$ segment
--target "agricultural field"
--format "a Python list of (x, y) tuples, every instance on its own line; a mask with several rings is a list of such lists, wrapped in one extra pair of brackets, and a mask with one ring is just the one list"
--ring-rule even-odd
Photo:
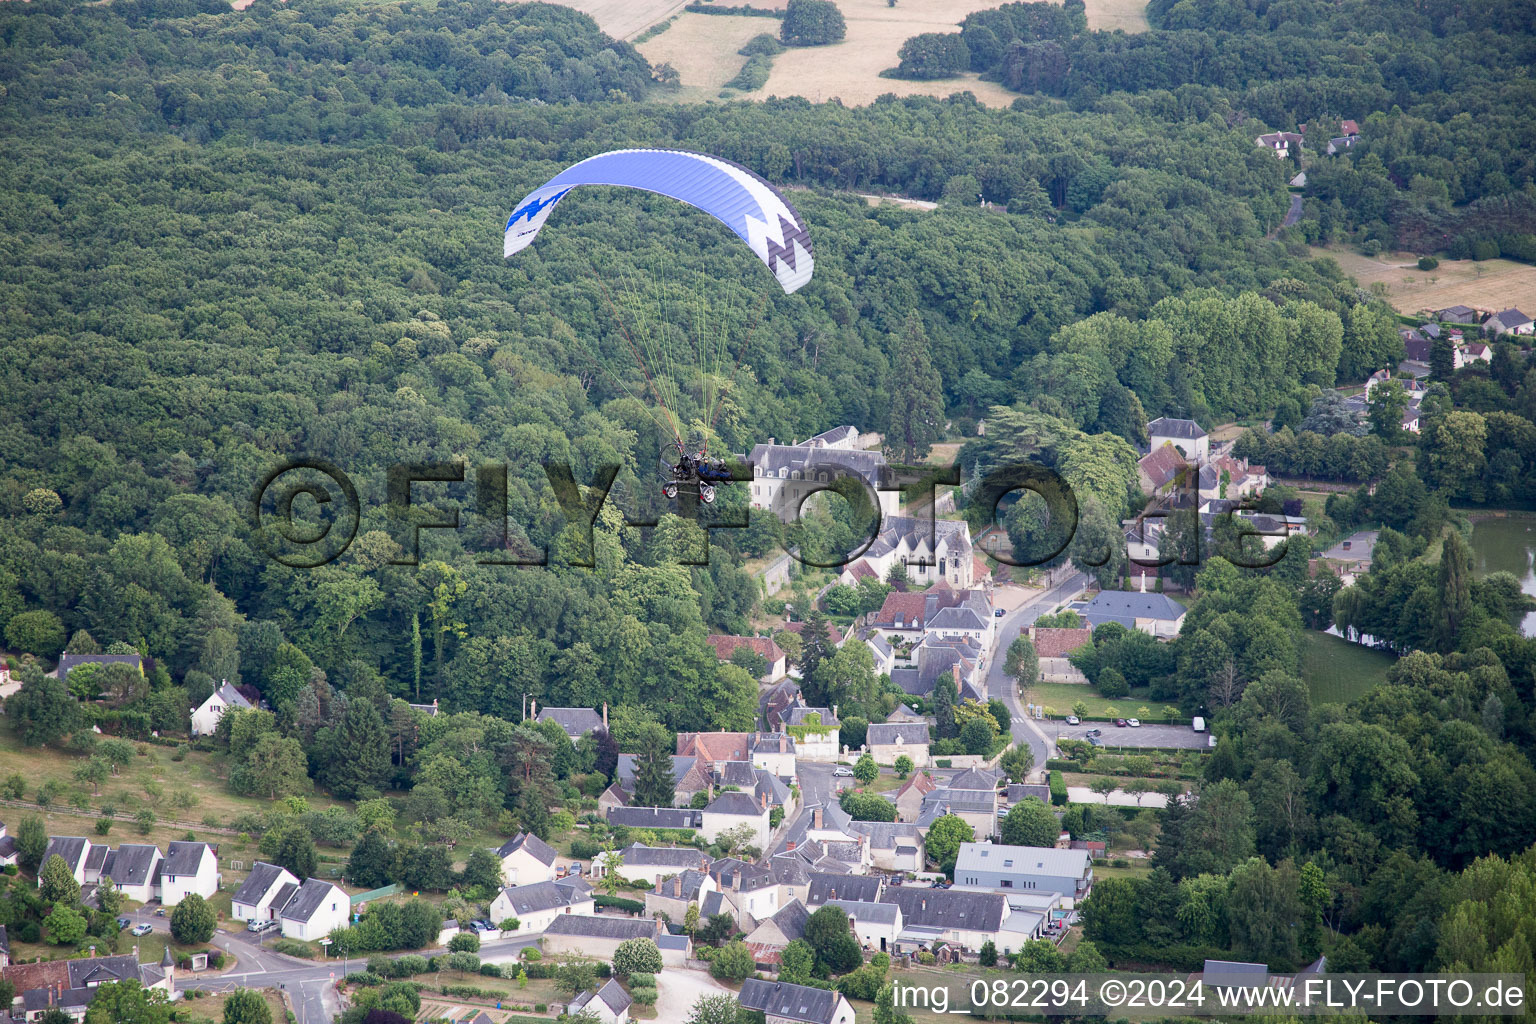
[(606, 33), (618, 39), (628, 39), (681, 11), (689, 0), (566, 0), (565, 4), (590, 15)]
[(1130, 33), (1146, 32), (1149, 27), (1145, 13), (1145, 0), (1086, 0), (1086, 15), (1089, 29), (1107, 31), (1121, 30)]
[(1504, 259), (1474, 260), (1442, 260), (1433, 271), (1421, 271), (1416, 266), (1417, 254), (1397, 252), (1371, 257), (1342, 246), (1312, 249), (1315, 256), (1332, 258), (1364, 287), (1382, 286), (1387, 301), (1399, 312), (1404, 314), (1462, 304), (1481, 309), (1497, 310), (1512, 307), (1527, 309), (1536, 307), (1536, 267)]
[(1308, 630), (1303, 633), (1303, 675), (1314, 703), (1347, 703), (1357, 700), (1386, 679), (1386, 673), (1394, 660), (1391, 656), (1319, 631)]

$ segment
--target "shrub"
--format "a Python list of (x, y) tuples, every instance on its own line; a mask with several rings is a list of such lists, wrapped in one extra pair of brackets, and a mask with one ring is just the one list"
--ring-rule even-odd
[(477, 953), (481, 946), (479, 935), (473, 932), (461, 932), (451, 938), (447, 946), (450, 952), (464, 952)]
[(315, 955), (312, 947), (307, 943), (296, 940), (284, 938), (274, 942), (271, 947), (276, 953), (307, 959), (311, 958)]
[[(536, 962), (542, 960), (542, 951), (536, 948), (530, 947), (522, 950), (522, 956), (525, 961), (532, 962)], [(534, 976), (530, 973), (530, 977)]]
[(1425, 255), (1420, 257), (1417, 262), (1418, 268), (1423, 271), (1428, 271), (1436, 269), (1439, 263), (1438, 259), (1432, 256)]
[(95, 830), (98, 835), (104, 836), (108, 834), (112, 826), (113, 822), (107, 818), (99, 818), (95, 824)]
[(784, 52), (785, 48), (776, 37), (769, 33), (764, 32), (755, 36), (737, 51), (742, 56), (755, 56), (759, 55), (774, 56)]
[(1050, 772), (1049, 779), (1049, 784), (1052, 804), (1062, 806), (1068, 804), (1068, 793), (1062, 774), (1059, 770)]
[(758, 54), (750, 57), (735, 77), (723, 84), (725, 88), (750, 92), (761, 88), (767, 83), (772, 67), (772, 56)]

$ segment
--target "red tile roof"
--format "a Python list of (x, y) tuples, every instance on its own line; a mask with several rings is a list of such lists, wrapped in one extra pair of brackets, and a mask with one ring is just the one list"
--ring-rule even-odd
[[(825, 623), (829, 638), (834, 646), (843, 644), (844, 636), (836, 624), (829, 621)], [(783, 628), (787, 631), (802, 636), (806, 623), (797, 621), (784, 624)]]
[(1063, 657), (1085, 645), (1092, 640), (1092, 630), (1088, 628), (1040, 628), (1035, 630), (1034, 646), (1039, 657)]
[(973, 578), (978, 581), (982, 581), (991, 575), (991, 569), (986, 558), (981, 555), (975, 555), (973, 559)]
[(925, 613), (925, 596), (923, 592), (893, 592), (887, 595), (875, 619), (876, 624), (890, 628), (899, 617), (903, 623), (903, 628), (919, 629), (923, 625)]
[(915, 789), (920, 796), (925, 795), (937, 789), (937, 784), (931, 777), (924, 773), (916, 773), (896, 792), (898, 798)]
[(1161, 488), (1176, 478), (1179, 473), (1187, 470), (1187, 464), (1178, 450), (1170, 443), (1165, 443), (1162, 447), (1139, 460), (1139, 466), (1154, 488)]
[(676, 751), (679, 756), (694, 756), (710, 762), (721, 761), (748, 761), (749, 734), (742, 732), (704, 732), (682, 733), (677, 734), (677, 746)]
[(862, 558), (848, 566), (847, 570), (856, 580), (860, 580), (864, 578), (870, 578), (879, 579), (878, 574), (866, 559)]
[(771, 666), (786, 656), (783, 651), (770, 637), (748, 637), (724, 635), (709, 635), (706, 640), (715, 650), (718, 660), (728, 661), (736, 649), (747, 646), (766, 659)]

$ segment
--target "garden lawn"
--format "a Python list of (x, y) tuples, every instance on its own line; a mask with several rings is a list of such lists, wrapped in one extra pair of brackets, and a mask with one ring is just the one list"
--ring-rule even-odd
[(1347, 703), (1357, 700), (1386, 679), (1386, 673), (1395, 660), (1389, 655), (1320, 631), (1306, 630), (1303, 634), (1303, 675), (1314, 703)]
[(1100, 696), (1092, 686), (1082, 684), (1033, 682), (1023, 690), (1020, 698), (1023, 703), (1043, 704), (1057, 716), (1064, 716), (1072, 713), (1073, 704), (1080, 700), (1087, 705), (1089, 715), (1105, 715), (1111, 707), (1117, 709), (1120, 715), (1127, 717), (1138, 716), (1139, 709), (1144, 706), (1149, 709), (1145, 720), (1152, 723), (1162, 722), (1161, 710), (1165, 703), (1151, 699), (1148, 688), (1138, 688), (1124, 698), (1108, 699)]

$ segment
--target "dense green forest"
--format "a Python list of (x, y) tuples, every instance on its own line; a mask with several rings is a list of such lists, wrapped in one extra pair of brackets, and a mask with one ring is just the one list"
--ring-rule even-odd
[[(1337, 967), (1531, 969), (1530, 860), (1511, 862), (1536, 830), (1534, 650), (1511, 624), (1526, 607), (1513, 578), (1474, 579), (1450, 504), (1536, 496), (1536, 382), (1502, 346), (1493, 366), (1460, 371), (1425, 398), (1420, 441), (1346, 420), (1321, 390), (1398, 362), (1394, 314), (1300, 242), (1342, 236), (1433, 248), (1490, 241), (1515, 255), (1532, 229), (1531, 4), (1153, 2), (1145, 36), (1087, 32), (1080, 5), (1013, 5), (967, 18), (958, 45), (903, 55), (956, 62), (1030, 92), (1002, 111), (969, 98), (885, 98), (863, 109), (793, 100), (697, 106), (650, 103), (651, 68), (580, 14), (539, 4), (176, 3), (0, 4), (0, 229), (7, 243), (0, 276), (0, 620), (9, 649), (34, 656), (6, 713), (20, 743), (91, 745), (88, 721), (125, 736), (178, 731), (218, 679), (255, 684), (276, 710), (229, 715), (217, 738), (234, 791), (273, 798), (321, 788), (362, 802), (348, 832), (323, 813), (250, 824), (268, 857), (356, 839), (354, 878), (379, 851), (368, 798), (410, 785), (400, 811), (418, 830), (395, 876), (423, 889), (453, 885), (446, 846), (483, 822), (550, 833), (550, 804), (602, 791), (621, 746), (663, 766), (672, 730), (751, 727), (758, 689), (746, 666), (717, 663), (705, 633), (743, 630), (760, 602), (742, 558), (773, 549), (773, 529), (712, 531), (708, 566), (679, 564), (702, 537), (677, 517), (645, 530), (624, 521), (653, 514), (656, 424), (603, 282), (659, 272), (702, 281), (742, 360), (714, 429), (731, 451), (842, 424), (887, 429), (914, 386), (902, 366), (932, 364), (921, 386), (965, 437), (967, 470), (1036, 457), (1080, 489), (1087, 543), (1116, 538), (1138, 495), (1133, 450), (1152, 415), (1273, 417), (1276, 432), (1245, 437), (1239, 450), (1288, 471), (1373, 483), (1328, 501), (1329, 526), (1387, 525), (1373, 570), (1357, 588), (1310, 577), (1304, 539), (1263, 572), (1237, 570), (1243, 544), (1222, 527), (1199, 575), (1183, 636), (1169, 645), (1104, 626), (1084, 656), (1085, 672), (1187, 709), (1214, 707), (1221, 735), (1198, 805), (1169, 810), (1149, 878), (1101, 880), (1086, 915), (1088, 938), (1125, 963), (1235, 954), (1287, 966), (1326, 950)], [(514, 201), (565, 164), (614, 147), (650, 145), (718, 152), (789, 189), (816, 242), (816, 280), (786, 299), (716, 223), (662, 199), (594, 190), (564, 207), (537, 248), (503, 262), (499, 234)], [(268, 470), (299, 454), (335, 461), (363, 492), (359, 537), (342, 560), (312, 571), (283, 567), (258, 551), (247, 520), (253, 489)], [(550, 549), (547, 569), (483, 565), (504, 526), (468, 512), (458, 533), (427, 532), (419, 566), (394, 564), (411, 539), (384, 511), (388, 466), (451, 460), (508, 464), (508, 547)], [(1305, 627), (1363, 628), (1403, 653), (1387, 684), (1356, 705), (1315, 705), (1299, 674)], [(1358, 118), (1361, 145), (1318, 171), (1308, 218), (1275, 241), (1294, 167), (1253, 146), (1259, 131)], [(862, 723), (891, 710), (862, 646), (830, 652), (800, 651), (811, 693)], [(543, 469), (566, 460), (583, 483), (607, 463), (623, 466), (588, 553), (571, 534)], [(612, 735), (572, 745), (557, 727), (516, 723), (525, 694), (554, 705), (611, 705)], [(48, 682), (41, 670), (66, 645), (136, 647), (156, 660), (147, 679), (119, 666)], [(428, 513), (474, 506), (469, 485), (418, 485)], [(855, 189), (938, 200), (932, 213), (868, 206)], [(1105, 827), (1074, 807), (1066, 824), (1079, 836)], [(395, 698), (443, 705), (428, 719)]]

